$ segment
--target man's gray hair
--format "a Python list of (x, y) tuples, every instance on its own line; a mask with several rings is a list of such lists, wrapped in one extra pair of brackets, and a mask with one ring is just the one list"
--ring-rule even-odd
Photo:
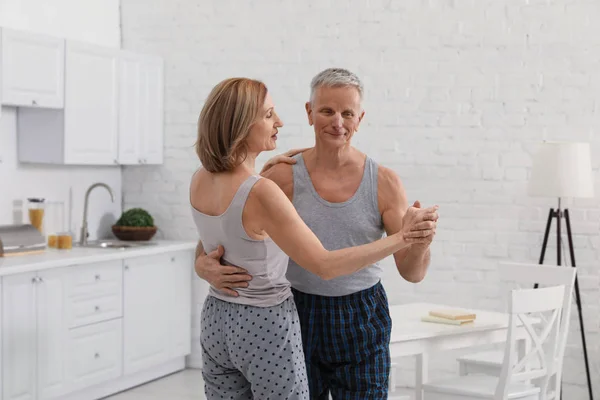
[(310, 98), (311, 104), (314, 100), (314, 96), (317, 89), (322, 86), (329, 87), (344, 87), (348, 86), (355, 87), (358, 91), (362, 101), (363, 95), (363, 86), (358, 76), (348, 70), (341, 68), (328, 68), (316, 75), (311, 82), (311, 89)]

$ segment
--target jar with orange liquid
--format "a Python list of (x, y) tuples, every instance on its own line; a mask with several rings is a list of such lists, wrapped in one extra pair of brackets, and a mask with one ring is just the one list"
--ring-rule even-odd
[(69, 232), (58, 232), (56, 236), (57, 244), (56, 248), (65, 250), (72, 249), (72, 241), (73, 235)]
[(60, 201), (46, 201), (45, 214), (46, 216), (44, 226), (47, 237), (47, 245), (51, 248), (59, 248), (59, 236), (64, 230), (65, 221), (64, 220), (64, 202)]
[(43, 224), (45, 211), (45, 199), (41, 198), (28, 198), (28, 214), (30, 223), (41, 233), (44, 234), (44, 228)]

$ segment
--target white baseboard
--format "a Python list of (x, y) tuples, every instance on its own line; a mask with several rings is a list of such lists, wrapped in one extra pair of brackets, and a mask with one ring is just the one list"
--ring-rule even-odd
[(178, 357), (168, 362), (153, 368), (133, 374), (127, 376), (123, 376), (118, 379), (114, 380), (64, 396), (60, 400), (98, 400), (132, 388), (178, 371), (185, 369), (185, 357)]
[(201, 357), (196, 357), (188, 356), (186, 359), (186, 367), (190, 369), (202, 369), (203, 363)]

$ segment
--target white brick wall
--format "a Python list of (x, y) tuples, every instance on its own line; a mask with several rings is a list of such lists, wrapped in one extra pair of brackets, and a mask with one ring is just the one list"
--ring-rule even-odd
[[(197, 238), (188, 210), (188, 181), (199, 164), (193, 150), (196, 120), (204, 99), (211, 87), (223, 78), (239, 75), (262, 79), (268, 84), (285, 124), (279, 143), (281, 150), (313, 144), (313, 134), (306, 122), (303, 105), (308, 96), (310, 78), (324, 67), (341, 66), (359, 73), (366, 85), (366, 117), (354, 144), (383, 164), (396, 170), (404, 181), (410, 201), (418, 199), (424, 204), (440, 203), (440, 227), (433, 250), (433, 262), (426, 280), (417, 286), (402, 281), (388, 258), (385, 282), (391, 303), (425, 300), (468, 306), (502, 308), (494, 269), (498, 260), (537, 261), (548, 208), (555, 206), (555, 199), (531, 199), (525, 193), (532, 153), (541, 139), (562, 139), (592, 141), (596, 171), (599, 166), (598, 111), (600, 26), (594, 23), (600, 13), (600, 2), (579, 0), (395, 0), (336, 1), (332, 0), (243, 2), (227, 0), (197, 2), (190, 0), (122, 0), (123, 47), (163, 55), (166, 59), (166, 158), (163, 167), (124, 168), (124, 193), (126, 206), (143, 205), (153, 212), (165, 237), (192, 239)], [(589, 350), (596, 382), (596, 396), (600, 396), (600, 273), (599, 246), (600, 208), (596, 199), (570, 203), (580, 275)], [(565, 399), (585, 399), (583, 366), (576, 312), (565, 365)], [(441, 355), (435, 359), (433, 377), (456, 370), (453, 356)], [(408, 385), (413, 376), (407, 361), (399, 381)], [(546, 262), (555, 262), (555, 251), (549, 248)]]

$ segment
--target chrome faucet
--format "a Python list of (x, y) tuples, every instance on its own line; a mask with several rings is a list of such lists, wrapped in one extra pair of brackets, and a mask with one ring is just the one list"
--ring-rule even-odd
[(87, 190), (85, 196), (84, 205), (83, 218), (81, 230), (81, 235), (79, 244), (82, 246), (87, 244), (87, 239), (89, 235), (88, 231), (87, 220), (88, 205), (90, 192), (97, 187), (102, 187), (106, 188), (109, 193), (111, 197), (111, 201), (114, 202), (114, 196), (112, 191), (110, 187), (103, 183), (95, 183), (90, 186)]

